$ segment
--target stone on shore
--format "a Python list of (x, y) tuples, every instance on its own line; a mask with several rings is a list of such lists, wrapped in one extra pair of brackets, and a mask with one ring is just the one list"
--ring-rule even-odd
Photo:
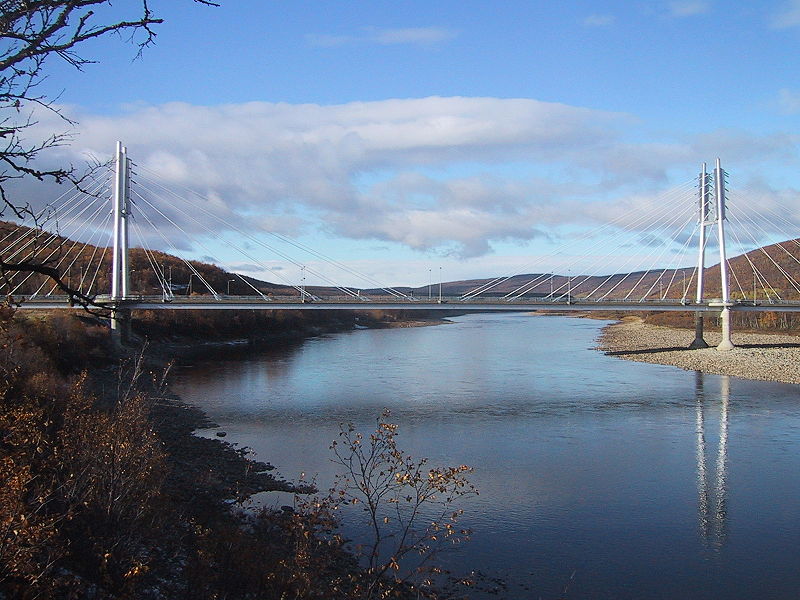
[(689, 346), (694, 338), (694, 330), (672, 328), (647, 324), (637, 317), (627, 317), (620, 322), (607, 326), (599, 338), (599, 349), (610, 355), (629, 360), (675, 366), (683, 369), (701, 371), (706, 373), (727, 375), (750, 379), (800, 384), (800, 336), (764, 334), (734, 331), (732, 336), (735, 349), (728, 351), (720, 352), (714, 347), (721, 341), (719, 332), (706, 332), (705, 339), (709, 344), (709, 348), (690, 350)]

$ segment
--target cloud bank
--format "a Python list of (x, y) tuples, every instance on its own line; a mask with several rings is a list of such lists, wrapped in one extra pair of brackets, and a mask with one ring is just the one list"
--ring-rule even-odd
[[(560, 226), (601, 222), (625, 211), (629, 199), (658, 205), (658, 193), (672, 186), (675, 171), (686, 181), (694, 176), (701, 160), (712, 160), (721, 150), (743, 161), (767, 160), (797, 161), (797, 136), (755, 136), (735, 131), (710, 133), (683, 140), (654, 141), (634, 116), (529, 99), (430, 97), (330, 105), (255, 102), (218, 106), (198, 106), (180, 103), (132, 107), (119, 116), (97, 116), (64, 107), (79, 124), (72, 146), (60, 149), (59, 159), (77, 163), (85, 156), (108, 157), (117, 139), (125, 142), (142, 178), (154, 177), (167, 186), (196, 190), (205, 200), (197, 201), (197, 210), (209, 212), (248, 231), (265, 229), (286, 235), (311, 234), (394, 243), (419, 251), (470, 257), (488, 254), (499, 244), (522, 244), (548, 236)], [(39, 125), (44, 133), (64, 126), (45, 117)]]

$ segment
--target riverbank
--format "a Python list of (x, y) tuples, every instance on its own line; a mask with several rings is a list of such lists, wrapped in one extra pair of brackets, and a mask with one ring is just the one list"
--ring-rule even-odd
[(706, 331), (705, 340), (711, 346), (705, 349), (691, 350), (687, 348), (694, 338), (694, 331), (646, 324), (638, 317), (625, 317), (619, 322), (606, 326), (599, 339), (598, 349), (609, 355), (628, 360), (674, 366), (686, 370), (694, 370), (706, 373), (727, 375), (750, 379), (800, 384), (800, 337), (796, 336), (739, 332), (734, 331), (732, 338), (736, 347), (732, 351), (719, 352), (715, 347), (720, 341), (720, 332)]

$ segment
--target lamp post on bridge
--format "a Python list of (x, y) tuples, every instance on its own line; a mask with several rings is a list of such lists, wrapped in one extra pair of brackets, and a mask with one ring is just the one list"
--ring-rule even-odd
[(568, 283), (567, 304), (572, 304), (571, 291), (571, 269), (568, 269)]
[(432, 296), (432, 269), (430, 268), (428, 269), (429, 273), (429, 277), (428, 294), (428, 299), (431, 300)]
[(227, 295), (230, 296), (230, 286), (231, 282), (237, 281), (234, 279), (228, 279), (227, 282)]
[(438, 302), (442, 304), (442, 268), (443, 267), (439, 266), (439, 298)]

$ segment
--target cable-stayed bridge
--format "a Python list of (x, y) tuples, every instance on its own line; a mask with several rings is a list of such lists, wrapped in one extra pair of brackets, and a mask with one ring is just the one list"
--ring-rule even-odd
[[(142, 166), (134, 164), (119, 142), (112, 168), (79, 191), (66, 194), (30, 219), (31, 228), (12, 227), (0, 236), (0, 250), (6, 262), (36, 262), (56, 267), (66, 285), (120, 316), (134, 310), (277, 310), (458, 310), (695, 311), (700, 322), (698, 341), (702, 336), (702, 313), (720, 313), (723, 326), (723, 348), (730, 346), (730, 311), (800, 311), (800, 246), (794, 226), (781, 209), (763, 205), (758, 212), (728, 187), (720, 164), (664, 194), (649, 206), (627, 210), (596, 228), (573, 234), (549, 256), (539, 257), (520, 272), (461, 286), (438, 283), (414, 289), (391, 287), (304, 244), (277, 233), (257, 234), (216, 200), (198, 197), (194, 192), (177, 193)], [(2, 290), (24, 309), (70, 307), (70, 300), (52, 280), (38, 273), (7, 273)], [(239, 273), (230, 273), (153, 249), (157, 245), (179, 257), (188, 246), (211, 255), (223, 245), (280, 283), (268, 284)], [(363, 286), (341, 285), (331, 273), (362, 282)], [(728, 243), (750, 251), (729, 260)], [(279, 263), (289, 265), (301, 275), (293, 281)], [(313, 277), (325, 285), (305, 286), (305, 276)], [(762, 240), (777, 237), (783, 241), (765, 248)], [(569, 255), (579, 251), (581, 257), (570, 264)], [(628, 248), (627, 262), (618, 262)], [(561, 264), (559, 275), (552, 264)]]

